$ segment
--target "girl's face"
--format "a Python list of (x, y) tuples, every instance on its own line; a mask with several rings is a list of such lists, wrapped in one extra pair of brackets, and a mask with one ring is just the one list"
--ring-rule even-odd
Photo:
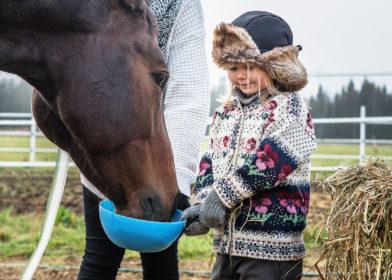
[(253, 95), (266, 88), (266, 80), (268, 77), (265, 71), (259, 67), (255, 65), (250, 64), (248, 68), (246, 64), (234, 64), (228, 71), (228, 76), (233, 85), (247, 95)]

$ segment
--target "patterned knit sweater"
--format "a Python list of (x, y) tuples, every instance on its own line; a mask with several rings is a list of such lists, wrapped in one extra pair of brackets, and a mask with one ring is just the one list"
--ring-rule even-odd
[[(168, 32), (168, 36), (159, 36), (161, 47), (170, 73), (170, 77), (166, 88), (164, 100), (164, 113), (166, 126), (171, 144), (173, 153), (178, 186), (183, 194), (190, 196), (190, 185), (196, 180), (196, 168), (199, 157), (199, 146), (204, 136), (209, 110), (209, 82), (205, 49), (205, 33), (202, 7), (199, 0), (155, 0), (151, 3), (153, 12), (158, 16), (160, 31)], [(82, 174), (81, 181), (88, 189), (100, 197), (105, 198)], [(173, 21), (167, 19), (166, 12), (175, 17)], [(178, 13), (173, 13), (173, 6)], [(172, 24), (171, 29), (167, 27)]]
[(252, 258), (283, 261), (300, 259), (304, 257), (305, 251), (302, 233), (305, 227), (309, 204), (310, 180), (310, 156), (316, 145), (313, 123), (305, 101), (296, 92), (272, 97), (262, 104), (258, 97), (248, 104), (242, 104), (236, 96), (231, 107), (224, 107), (216, 112), (211, 127), (211, 136), (208, 148), (200, 163), (200, 169), (193, 195), (193, 203), (201, 203), (211, 189), (215, 190), (223, 203), (231, 210), (225, 227), (215, 231), (214, 249), (219, 253)]

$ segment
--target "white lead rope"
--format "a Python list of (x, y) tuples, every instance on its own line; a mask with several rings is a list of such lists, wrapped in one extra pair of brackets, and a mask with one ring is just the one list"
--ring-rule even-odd
[(44, 252), (50, 239), (56, 218), (56, 217), (61, 200), (67, 176), (69, 161), (69, 157), (67, 153), (59, 149), (57, 156), (57, 160), (56, 167), (53, 179), (50, 193), (47, 204), (46, 211), (40, 238), (39, 242), (34, 252), (31, 257), (27, 266), (21, 278), (23, 280), (31, 280), (38, 266)]

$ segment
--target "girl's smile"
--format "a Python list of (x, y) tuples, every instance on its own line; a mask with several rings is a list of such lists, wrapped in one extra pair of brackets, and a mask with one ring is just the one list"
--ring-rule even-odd
[(267, 76), (266, 72), (259, 67), (254, 65), (238, 64), (234, 64), (228, 71), (228, 76), (233, 85), (247, 95), (253, 95), (265, 89), (266, 85), (265, 81), (266, 81)]

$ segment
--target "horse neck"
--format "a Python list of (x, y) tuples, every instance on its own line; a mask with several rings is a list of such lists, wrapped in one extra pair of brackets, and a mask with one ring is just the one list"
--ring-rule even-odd
[(53, 42), (63, 35), (81, 32), (96, 32), (104, 21), (109, 10), (108, 1), (98, 0), (94, 1), (76, 0), (37, 0), (33, 1), (25, 0), (0, 0), (0, 70), (12, 73), (18, 75), (41, 91), (49, 91), (48, 86), (43, 84), (51, 80), (50, 73), (46, 68), (51, 61), (51, 58), (47, 56)]
[(12, 73), (18, 75), (28, 81), (34, 86), (38, 86), (36, 81), (43, 80), (44, 67), (43, 52), (39, 48), (31, 36), (26, 36), (26, 33), (19, 30), (6, 30), (2, 27), (0, 30), (0, 70)]
[(87, 31), (94, 30), (99, 22), (110, 12), (110, 1), (104, 0), (96, 0), (92, 1), (80, 0), (37, 0), (33, 1), (29, 0), (0, 0), (0, 28), (17, 28), (22, 30), (57, 31)]

